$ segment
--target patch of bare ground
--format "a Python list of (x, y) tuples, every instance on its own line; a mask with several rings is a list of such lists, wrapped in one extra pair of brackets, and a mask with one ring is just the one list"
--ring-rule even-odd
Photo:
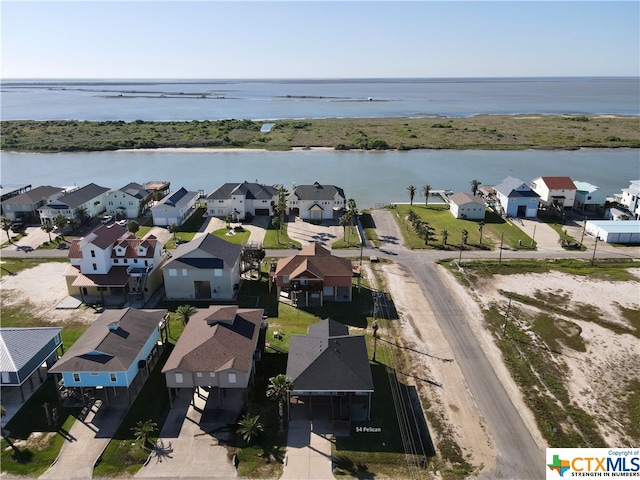
[[(560, 351), (548, 351), (553, 361), (564, 364), (568, 369), (564, 381), (570, 400), (594, 419), (601, 436), (610, 447), (632, 447), (639, 439), (630, 437), (623, 423), (626, 416), (624, 405), (625, 389), (634, 382), (640, 381), (640, 372), (637, 367), (640, 363), (640, 342), (637, 329), (623, 314), (623, 308), (632, 311), (640, 311), (640, 280), (607, 281), (557, 272), (540, 274), (496, 275), (488, 279), (479, 279), (474, 285), (475, 298), (482, 309), (497, 304), (507, 306), (506, 292), (532, 299), (532, 303), (514, 301), (514, 305), (531, 316), (542, 314), (551, 315), (558, 326), (578, 325), (580, 338), (584, 345), (584, 352), (562, 343)], [(640, 273), (640, 269), (630, 269), (637, 279)]]
[(386, 278), (386, 282), (398, 313), (399, 319), (394, 331), (396, 341), (402, 345), (403, 365), (408, 375), (405, 380), (417, 388), (435, 446), (448, 445), (452, 441), (459, 446), (464, 460), (478, 469), (491, 469), (495, 467), (496, 449), (493, 441), (486, 430), (485, 423), (469, 390), (463, 375), (453, 357), (449, 344), (440, 329), (434, 312), (423, 295), (415, 279), (396, 264), (379, 265)]
[(4, 308), (28, 305), (30, 312), (33, 316), (51, 324), (62, 325), (66, 323), (92, 323), (96, 317), (95, 311), (89, 308), (65, 309), (57, 309), (56, 307), (68, 294), (64, 274), (69, 264), (62, 262), (47, 262), (21, 271), (16, 275), (5, 275), (0, 280), (0, 288), (2, 292), (2, 307)]

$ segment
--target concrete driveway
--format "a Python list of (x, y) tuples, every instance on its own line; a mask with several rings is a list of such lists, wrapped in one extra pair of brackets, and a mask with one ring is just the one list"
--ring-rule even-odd
[(295, 217), (295, 221), (287, 223), (287, 232), (289, 237), (294, 240), (300, 242), (304, 246), (310, 243), (315, 242), (319, 243), (330, 250), (332, 243), (343, 237), (343, 228), (335, 222), (330, 222), (326, 221), (319, 225), (304, 221), (298, 217)]

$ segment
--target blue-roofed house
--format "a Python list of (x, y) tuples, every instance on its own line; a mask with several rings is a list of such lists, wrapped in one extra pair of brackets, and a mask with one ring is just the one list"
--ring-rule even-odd
[(34, 328), (0, 328), (0, 378), (2, 390), (2, 402), (6, 409), (12, 403), (23, 403), (25, 399), (25, 387), (27, 395), (34, 392), (46, 379), (47, 369), (53, 365), (58, 358), (58, 352), (62, 350), (61, 328), (56, 327)]
[(622, 244), (635, 243), (640, 243), (640, 220), (629, 220), (625, 221), (613, 220), (590, 220), (585, 223), (585, 229), (586, 233), (592, 235), (600, 240), (609, 243), (618, 243)]
[(587, 182), (579, 181), (573, 181), (576, 188), (574, 209), (584, 213), (594, 213), (601, 209), (604, 209), (606, 201), (606, 194), (600, 190), (598, 187)]
[(229, 300), (234, 299), (239, 291), (240, 283), (240, 265), (242, 247), (226, 241), (207, 233), (179, 246), (176, 250), (171, 253), (171, 258), (161, 267), (163, 272), (166, 298), (170, 300)]
[(197, 208), (197, 202), (200, 197), (200, 192), (188, 191), (183, 187), (176, 191), (171, 192), (151, 208), (153, 220), (153, 224), (157, 226), (169, 226), (173, 224), (180, 226), (193, 215)]
[(498, 185), (494, 187), (500, 205), (499, 207), (500, 213), (508, 217), (516, 217), (533, 218), (537, 216), (539, 200), (539, 195), (530, 188), (527, 184), (516, 178), (511, 177), (507, 177)]
[(93, 394), (110, 404), (124, 397), (126, 403), (130, 403), (148, 376), (150, 366), (158, 357), (158, 344), (168, 310), (147, 310), (131, 308), (120, 309), (106, 310), (91, 324), (83, 334), (49, 370), (50, 374), (56, 375), (61, 381), (60, 395), (64, 399), (76, 400), (84, 404)]

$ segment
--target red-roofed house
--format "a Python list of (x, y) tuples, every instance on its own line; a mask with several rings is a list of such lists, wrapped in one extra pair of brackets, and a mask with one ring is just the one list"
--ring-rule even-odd
[(163, 276), (159, 267), (163, 260), (163, 245), (153, 234), (141, 239), (117, 224), (101, 226), (85, 237), (72, 242), (69, 252), (70, 266), (65, 273), (69, 295), (79, 295), (85, 302), (87, 296), (99, 297), (103, 303), (123, 303), (131, 300), (131, 295), (138, 295), (142, 302), (161, 285)]
[(272, 280), (276, 283), (279, 295), (288, 296), (295, 306), (322, 306), (324, 301), (347, 302), (352, 301), (352, 285), (353, 267), (348, 259), (332, 256), (329, 251), (317, 243), (311, 243), (294, 256), (280, 259), (277, 263), (275, 271), (272, 275)]
[(531, 185), (531, 189), (540, 196), (539, 201), (542, 208), (554, 208), (562, 210), (569, 210), (573, 208), (576, 194), (576, 187), (570, 177), (539, 177), (532, 180)]

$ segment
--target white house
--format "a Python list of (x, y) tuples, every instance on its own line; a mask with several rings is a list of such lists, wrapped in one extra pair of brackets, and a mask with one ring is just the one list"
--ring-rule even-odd
[(246, 182), (240, 183), (226, 183), (213, 192), (206, 198), (207, 212), (208, 216), (224, 217), (228, 215), (233, 215), (234, 221), (243, 220), (248, 213), (253, 216), (260, 215), (270, 216), (274, 214), (274, 207), (277, 203), (278, 199), (278, 187), (263, 185), (256, 183), (250, 183)]
[(635, 215), (636, 219), (640, 219), (640, 180), (632, 180), (629, 187), (622, 190), (621, 195), (618, 195), (619, 201), (622, 204), (631, 212)]
[(106, 208), (107, 213), (117, 218), (136, 218), (141, 217), (145, 207), (152, 197), (152, 192), (145, 189), (142, 185), (132, 182), (119, 189), (114, 189), (107, 192), (106, 199)]
[(66, 194), (52, 201), (38, 209), (41, 223), (50, 222), (60, 213), (69, 220), (74, 220), (78, 209), (84, 208), (86, 213), (89, 218), (96, 217), (105, 211), (106, 194), (110, 189), (91, 183), (83, 187), (73, 190)]
[(590, 221), (585, 222), (585, 231), (597, 238), (608, 243), (640, 243), (640, 220), (621, 221), (609, 220)]
[(530, 186), (532, 190), (540, 196), (539, 202), (543, 208), (556, 208), (562, 210), (569, 210), (573, 208), (575, 202), (576, 192), (576, 187), (570, 177), (550, 177), (546, 176), (533, 179)]
[(288, 195), (287, 204), (289, 209), (289, 213), (298, 216), (304, 220), (318, 221), (335, 219), (339, 218), (341, 212), (346, 206), (346, 200), (344, 192), (342, 188), (331, 185), (322, 185), (316, 182), (312, 185), (299, 185)]
[(197, 203), (200, 197), (200, 192), (188, 191), (183, 187), (178, 190), (170, 193), (161, 200), (155, 205), (151, 209), (153, 220), (153, 224), (157, 226), (169, 226), (173, 224), (180, 226), (194, 213), (197, 208)]
[(471, 195), (465, 192), (459, 192), (449, 197), (450, 205), (450, 211), (455, 218), (473, 220), (484, 220), (486, 209), (484, 202), (480, 197)]
[(604, 208), (606, 200), (606, 194), (600, 191), (598, 187), (587, 182), (577, 181), (573, 181), (576, 187), (575, 202), (574, 208), (584, 213), (592, 213), (600, 209)]

